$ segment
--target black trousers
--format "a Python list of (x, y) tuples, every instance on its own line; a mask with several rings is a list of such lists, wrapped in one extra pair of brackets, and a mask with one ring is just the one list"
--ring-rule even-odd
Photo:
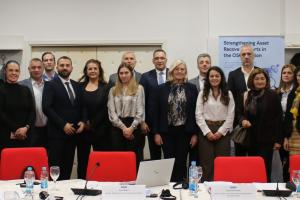
[(76, 137), (74, 136), (75, 137), (63, 138), (50, 138), (48, 141), (48, 152), (49, 166), (59, 166), (60, 168), (60, 173), (59, 180), (66, 180), (70, 179), (73, 165), (75, 151), (76, 145)]
[(155, 144), (154, 139), (154, 134), (156, 133), (150, 133), (152, 132), (148, 133), (147, 137), (148, 139), (148, 143), (149, 147), (150, 155), (151, 160), (157, 160), (161, 159), (162, 155), (162, 150), (161, 146)]
[(189, 151), (191, 135), (185, 132), (184, 126), (178, 126), (176, 127), (169, 127), (169, 129), (167, 133), (161, 133), (163, 144), (162, 146), (165, 159), (166, 158), (175, 158), (175, 161), (172, 173), (171, 181), (173, 182), (177, 182), (182, 181), (187, 177), (187, 165), (186, 167), (187, 160), (187, 156)]
[(272, 161), (273, 155), (273, 145), (271, 144), (253, 144), (249, 149), (249, 156), (261, 156), (264, 160), (266, 168), (268, 182), (272, 181), (271, 180)]
[(88, 162), (89, 154), (91, 149), (91, 145), (88, 141), (86, 132), (84, 132), (79, 135), (78, 135), (76, 139), (77, 157), (77, 175), (79, 179), (86, 179), (86, 173)]
[[(145, 137), (141, 134), (140, 126), (139, 126), (133, 131), (134, 139), (130, 140), (126, 139), (123, 135), (123, 133), (121, 129), (114, 127), (112, 127), (112, 146), (114, 151), (131, 151), (135, 152), (136, 156), (136, 160), (137, 170), (140, 162), (143, 158), (143, 149)], [(127, 118), (123, 118), (121, 119), (125, 126), (130, 127), (131, 124), (133, 120), (133, 118), (129, 117)]]
[(32, 128), (29, 135), (29, 146), (34, 147), (45, 147), (47, 150), (47, 126), (43, 127), (32, 127)]

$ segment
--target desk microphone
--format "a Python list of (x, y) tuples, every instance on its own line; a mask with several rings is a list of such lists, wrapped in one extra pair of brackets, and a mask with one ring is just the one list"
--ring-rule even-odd
[[(91, 189), (87, 189), (88, 178), (87, 177), (84, 188), (83, 189), (81, 188), (71, 188), (71, 189), (75, 195), (94, 196), (101, 194), (102, 192), (101, 190)], [(92, 177), (95, 171), (100, 165), (100, 163), (98, 162), (96, 162), (94, 168), (93, 168), (90, 176), (89, 177), (89, 178)]]
[(290, 190), (279, 190), (278, 182), (277, 180), (276, 189), (277, 190), (263, 190), (263, 192), (266, 196), (281, 197), (287, 197), (291, 195), (292, 191)]

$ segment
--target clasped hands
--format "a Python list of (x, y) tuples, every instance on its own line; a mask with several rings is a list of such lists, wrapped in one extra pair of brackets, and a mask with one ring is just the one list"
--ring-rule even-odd
[(214, 133), (210, 132), (207, 134), (206, 135), (207, 139), (210, 141), (216, 141), (220, 139), (223, 135), (221, 133), (217, 132)]
[(76, 129), (72, 126), (75, 124), (69, 123), (67, 122), (64, 127), (63, 129), (66, 134), (69, 135), (82, 133), (83, 129), (84, 131), (85, 123), (80, 121), (80, 122), (77, 123), (78, 128)]

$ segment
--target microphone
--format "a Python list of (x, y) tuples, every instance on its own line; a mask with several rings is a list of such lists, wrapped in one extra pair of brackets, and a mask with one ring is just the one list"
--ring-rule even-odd
[[(83, 189), (81, 188), (71, 188), (71, 189), (75, 195), (92, 196), (96, 196), (103, 193), (102, 192), (101, 190), (93, 189), (87, 189), (88, 178), (87, 177), (84, 188)], [(100, 168), (100, 163), (98, 162), (96, 162), (94, 167), (93, 168), (89, 177), (89, 178), (92, 177), (95, 171), (99, 166)]]
[(263, 190), (263, 192), (266, 196), (279, 197), (287, 197), (291, 195), (292, 191), (290, 190), (279, 190), (278, 182), (277, 180), (276, 186), (276, 190)]

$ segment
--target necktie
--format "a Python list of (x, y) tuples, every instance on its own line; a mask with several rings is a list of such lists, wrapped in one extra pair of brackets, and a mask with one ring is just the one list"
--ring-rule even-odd
[(70, 99), (72, 105), (76, 104), (75, 103), (75, 100), (74, 95), (70, 87), (69, 82), (65, 82), (65, 83), (67, 87), (67, 91), (69, 95), (69, 99)]
[(159, 71), (158, 85), (163, 84), (164, 83), (163, 74), (165, 74), (161, 71), (160, 73)]

